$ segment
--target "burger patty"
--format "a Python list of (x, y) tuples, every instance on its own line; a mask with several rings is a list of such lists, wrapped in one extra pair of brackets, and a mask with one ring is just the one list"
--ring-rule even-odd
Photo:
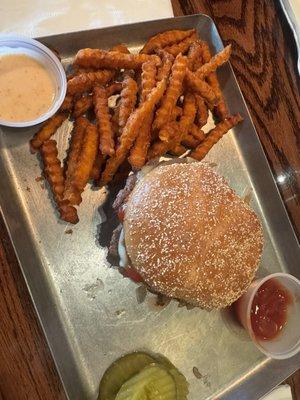
[(120, 190), (116, 197), (115, 201), (114, 201), (112, 206), (114, 211), (118, 214), (121, 207), (122, 208), (123, 208), (127, 201), (127, 200), (135, 185), (137, 180), (137, 174), (135, 173), (133, 174), (128, 176), (124, 188)]
[(114, 230), (112, 234), (112, 235), (108, 250), (108, 254), (107, 259), (108, 257), (111, 262), (113, 259), (113, 264), (117, 266), (119, 265), (119, 260), (118, 245), (120, 236), (122, 229), (122, 224), (119, 224)]
[(119, 257), (118, 248), (119, 240), (122, 229), (122, 222), (124, 211), (124, 206), (125, 206), (129, 196), (133, 189), (136, 183), (137, 179), (137, 174), (136, 173), (129, 175), (126, 181), (124, 188), (119, 191), (113, 203), (112, 207), (114, 211), (119, 217), (121, 223), (113, 230), (111, 239), (108, 250), (108, 255), (107, 257), (113, 265), (119, 266)]

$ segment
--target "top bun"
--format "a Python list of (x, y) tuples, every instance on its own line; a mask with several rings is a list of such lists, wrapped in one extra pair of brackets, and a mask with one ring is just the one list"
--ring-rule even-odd
[(263, 237), (261, 225), (257, 216), (243, 200), (239, 198), (222, 177), (218, 175), (204, 163), (178, 163), (158, 166), (137, 183), (128, 200), (125, 213), (124, 228), (126, 249), (132, 266), (143, 278), (152, 290), (203, 308), (221, 308), (229, 305), (239, 298), (249, 286), (257, 270), (263, 247)]

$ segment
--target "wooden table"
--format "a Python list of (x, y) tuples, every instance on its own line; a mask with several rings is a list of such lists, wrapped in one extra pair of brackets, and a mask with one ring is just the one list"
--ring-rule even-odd
[[(300, 229), (300, 107), (299, 78), (296, 65), (296, 48), (291, 31), (276, 0), (172, 0), (175, 15), (205, 13), (211, 16), (215, 22), (225, 44), (231, 43), (233, 52), (231, 62), (248, 106), (261, 141), (267, 155), (279, 189), (284, 200), (289, 214), (299, 238)], [(61, 400), (66, 398), (34, 309), (3, 221), (0, 215), (0, 399), (5, 400)], [(287, 380), (293, 388), (294, 399), (300, 399), (300, 370)]]

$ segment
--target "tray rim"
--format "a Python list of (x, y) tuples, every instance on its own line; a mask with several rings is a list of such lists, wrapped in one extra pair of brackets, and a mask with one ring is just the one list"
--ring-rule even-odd
[[(243, 396), (244, 390), (247, 389), (247, 397), (251, 392), (251, 387), (255, 386), (264, 380), (264, 375), (269, 375), (273, 378), (272, 383), (272, 388), (268, 388), (269, 391), (300, 367), (300, 352), (290, 359), (282, 361), (265, 358), (263, 362), (263, 367), (260, 365), (256, 367), (255, 373), (251, 373), (251, 376), (245, 377), (231, 383), (227, 388), (222, 390), (217, 395), (219, 399), (249, 399)], [(24, 279), (40, 324), (44, 334), (58, 373), (65, 391), (66, 397), (71, 400), (69, 395), (61, 366), (56, 358), (54, 349), (47, 331), (47, 322), (45, 323), (44, 318), (39, 311), (37, 305), (34, 300), (34, 296), (27, 278), (26, 272), (22, 265), (17, 246), (13, 237), (14, 228), (11, 227), (9, 213), (5, 212), (6, 205), (2, 206), (1, 189), (0, 192), (0, 210)], [(77, 31), (65, 32), (61, 34), (57, 34), (37, 37), (37, 40), (42, 41), (53, 38), (63, 37), (68, 35), (92, 32), (99, 32), (107, 30), (116, 29), (120, 27), (124, 29), (142, 24), (150, 24), (154, 22), (158, 22), (177, 20), (182, 20), (202, 18), (208, 19), (217, 31), (217, 28), (212, 18), (208, 15), (202, 13), (185, 16), (173, 17), (130, 23), (109, 26), (101, 28), (96, 28)], [(232, 76), (236, 83), (249, 116), (251, 124), (256, 134), (258, 142), (262, 152), (261, 156), (263, 157), (268, 171), (272, 178), (274, 187), (283, 213), (296, 242), (299, 243), (295, 230), (283, 201), (270, 166), (264, 151), (248, 108), (234, 72), (232, 66), (230, 65)], [(261, 395), (268, 393), (264, 390), (261, 390)], [(12, 191), (16, 191), (16, 187), (12, 187)], [(278, 373), (274, 376), (274, 371)], [(243, 384), (238, 383), (243, 380)], [(22, 215), (25, 220), (26, 216)]]

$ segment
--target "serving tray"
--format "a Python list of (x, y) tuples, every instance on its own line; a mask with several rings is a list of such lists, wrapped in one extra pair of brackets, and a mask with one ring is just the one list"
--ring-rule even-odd
[[(155, 295), (148, 294), (142, 302), (137, 285), (122, 276), (106, 262), (109, 229), (115, 222), (106, 201), (108, 196), (106, 188), (97, 191), (87, 188), (79, 212), (80, 222), (74, 227), (58, 220), (47, 185), (38, 178), (41, 174), (41, 167), (37, 158), (30, 154), (28, 142), (37, 128), (23, 129), (11, 129), (2, 127), (0, 133), (0, 205), (27, 284), (68, 397), (72, 400), (96, 400), (100, 378), (108, 366), (122, 354), (139, 349), (162, 354), (170, 359), (186, 377), (190, 386), (189, 400), (218, 399), (257, 399), (270, 390), (300, 366), (300, 354), (286, 361), (270, 360), (258, 351), (228, 310), (208, 312), (197, 308), (188, 310), (174, 301), (163, 307), (155, 306)], [(245, 120), (223, 138), (212, 150), (204, 161), (209, 163), (224, 176), (239, 195), (245, 196), (260, 217), (263, 224), (265, 241), (263, 255), (259, 271), (259, 276), (278, 271), (288, 272), (300, 278), (300, 248), (275, 183), (270, 169), (231, 67), (227, 63), (218, 73), (225, 98), (232, 114), (240, 111)], [(126, 43), (132, 51), (138, 50), (147, 38), (163, 30), (196, 28), (200, 37), (208, 42), (213, 53), (221, 50), (223, 45), (213, 21), (205, 15), (194, 15), (52, 36), (38, 39), (59, 52), (66, 67), (78, 49), (86, 47), (109, 48), (120, 42)], [(71, 128), (71, 122), (66, 122), (56, 134), (60, 154), (63, 158), (67, 142), (66, 134)]]

